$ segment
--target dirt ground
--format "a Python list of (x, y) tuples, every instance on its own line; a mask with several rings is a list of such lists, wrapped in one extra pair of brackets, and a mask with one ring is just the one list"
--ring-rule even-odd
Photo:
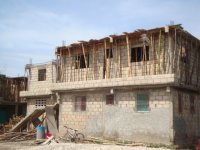
[(141, 146), (133, 146), (135, 147), (127, 146), (109, 145), (91, 144), (81, 144), (69, 143), (49, 144), (51, 145), (38, 146), (32, 145), (33, 141), (24, 142), (16, 142), (0, 143), (0, 150), (36, 150), (170, 150), (166, 148), (153, 148)]

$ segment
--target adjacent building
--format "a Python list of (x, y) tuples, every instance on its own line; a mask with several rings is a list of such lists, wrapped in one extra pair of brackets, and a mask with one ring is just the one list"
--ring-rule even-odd
[(7, 77), (4, 75), (0, 75), (0, 124), (2, 124), (10, 120), (9, 119), (10, 117), (11, 119), (13, 115), (17, 116), (18, 115), (26, 115), (26, 109), (27, 107), (25, 98), (20, 98), (19, 96), (19, 92), (22, 91), (26, 90), (27, 82), (27, 78), (25, 77), (18, 77), (10, 78), (12, 77)]

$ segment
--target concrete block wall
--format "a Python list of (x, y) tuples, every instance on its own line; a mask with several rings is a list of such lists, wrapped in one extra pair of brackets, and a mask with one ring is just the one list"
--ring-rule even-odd
[(153, 85), (170, 84), (174, 83), (174, 75), (172, 74), (165, 74), (161, 75), (152, 75), (142, 76), (138, 76), (123, 78), (106, 79), (98, 80), (80, 81), (73, 82), (69, 82), (55, 83), (53, 86), (52, 90), (58, 91), (60, 90), (64, 91), (64, 90), (68, 91), (81, 89), (96, 88), (114, 87), (127, 86), (145, 86), (143, 85), (149, 86)]
[[(175, 143), (179, 144), (190, 143), (195, 142), (196, 138), (200, 136), (200, 129), (199, 131), (200, 125), (200, 121), (199, 123), (200, 117), (200, 111), (199, 107), (200, 105), (199, 98), (200, 100), (200, 95), (196, 93), (188, 91), (178, 90), (180, 89), (175, 89), (172, 91), (173, 95), (173, 101), (174, 109), (173, 107), (174, 117)], [(194, 111), (196, 112), (192, 113), (190, 111), (190, 96), (194, 96)], [(182, 112), (179, 112), (179, 109), (178, 94), (181, 98), (181, 102)]]
[[(61, 95), (60, 116), (59, 115), (60, 124), (59, 129), (61, 133), (65, 133), (64, 125), (74, 128), (78, 129), (86, 135), (89, 136), (103, 137), (111, 139), (115, 139), (131, 140), (139, 142), (156, 143), (162, 143), (169, 144), (172, 140), (172, 114), (172, 109), (171, 98), (170, 93), (166, 92), (166, 88), (160, 89), (152, 89), (130, 90), (119, 90), (114, 91), (115, 103), (114, 105), (106, 105), (106, 95), (109, 94), (109, 90), (96, 91), (88, 92), (64, 93)], [(149, 100), (150, 112), (137, 112), (136, 107), (136, 93), (147, 92), (149, 95)], [(76, 96), (86, 96), (87, 101), (86, 104), (86, 111), (78, 112), (74, 111), (74, 102)]]
[[(29, 75), (28, 82), (28, 89), (29, 90), (20, 92), (20, 96), (24, 97), (25, 96), (32, 96), (43, 95), (47, 95), (51, 94), (51, 89), (53, 85), (56, 81), (56, 69), (55, 65), (51, 64), (53, 63), (51, 62), (47, 64), (35, 65), (33, 65), (30, 69), (31, 74)], [(38, 70), (40, 69), (46, 69), (46, 80), (44, 81), (38, 81)]]
[[(161, 41), (161, 47), (159, 50), (159, 40), (157, 35), (155, 36), (154, 43), (154, 49), (150, 45), (149, 47), (150, 57), (149, 61), (145, 62), (132, 62), (131, 64), (132, 76), (150, 75), (157, 74), (164, 74), (173, 73), (168, 71), (164, 68), (170, 67), (166, 64), (168, 58), (167, 55), (167, 51), (169, 46), (168, 41), (168, 35), (163, 33), (162, 32)], [(104, 56), (104, 48), (100, 48), (96, 50), (95, 54), (95, 58), (93, 60), (93, 51), (89, 51), (89, 68), (77, 69), (75, 69), (75, 59), (76, 53), (69, 57), (69, 56), (65, 57), (65, 68), (65, 80), (63, 81), (82, 81), (86, 80), (86, 71), (87, 73), (87, 80), (96, 80), (103, 79)], [(130, 75), (127, 73), (129, 72), (128, 63), (128, 55), (127, 48), (126, 44), (116, 47), (114, 44), (112, 52), (113, 52), (113, 57), (114, 58), (106, 59), (106, 72), (110, 72), (109, 74), (105, 73), (106, 77), (104, 78), (117, 78), (121, 77), (124, 78)], [(130, 45), (130, 49), (135, 46), (143, 43), (139, 40), (139, 38), (132, 41), (131, 39)]]
[(53, 105), (57, 102), (49, 97), (38, 97), (36, 98), (29, 98), (27, 101), (27, 114), (29, 114), (35, 110), (36, 108), (35, 104), (36, 106), (36, 100), (46, 100), (46, 106), (48, 106)]

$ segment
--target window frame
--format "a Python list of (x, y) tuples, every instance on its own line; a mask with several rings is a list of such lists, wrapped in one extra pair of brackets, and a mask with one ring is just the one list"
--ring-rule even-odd
[(47, 100), (45, 99), (36, 99), (35, 102), (35, 108), (38, 109), (45, 108), (47, 105)]
[[(75, 69), (80, 69), (89, 68), (89, 55), (90, 57), (89, 53), (86, 53), (84, 58), (84, 54), (79, 54), (75, 56)], [(87, 68), (85, 62), (85, 56), (86, 58), (87, 62), (86, 60), (87, 66)]]
[[(47, 69), (45, 68), (41, 69), (38, 69), (38, 81), (46, 81), (46, 74), (47, 76), (46, 72), (47, 74)], [(44, 72), (43, 73), (43, 71), (44, 71)]]
[[(136, 111), (139, 112), (149, 112), (150, 110), (150, 104), (149, 106), (150, 97), (148, 92), (140, 92), (142, 93), (137, 93), (135, 98), (136, 102), (135, 101), (136, 107)], [(139, 99), (138, 98), (139, 95), (141, 95), (145, 96), (143, 95), (147, 96), (147, 101), (146, 105), (147, 103), (146, 108), (147, 106), (146, 110), (139, 110), (138, 108), (139, 104), (138, 106)], [(141, 104), (140, 103), (140, 105), (141, 105)]]
[(75, 97), (74, 106), (74, 111), (77, 112), (85, 112), (87, 109), (87, 100), (86, 96), (77, 96)]
[[(106, 105), (115, 105), (115, 97), (114, 94), (108, 94), (106, 95), (106, 103), (105, 103)], [(112, 96), (113, 99), (112, 100), (107, 99), (108, 98)], [(112, 101), (112, 102), (111, 101)], [(111, 103), (110, 102), (111, 102)]]
[(113, 58), (113, 49), (111, 48), (107, 48), (106, 51), (106, 58), (109, 59)]
[[(131, 60), (130, 58), (131, 63), (133, 63), (142, 62), (143, 60), (143, 46), (135, 46), (137, 47), (132, 47), (131, 50)], [(144, 61), (149, 61), (150, 59), (150, 49), (148, 45), (145, 46), (146, 50), (146, 60), (144, 57)]]

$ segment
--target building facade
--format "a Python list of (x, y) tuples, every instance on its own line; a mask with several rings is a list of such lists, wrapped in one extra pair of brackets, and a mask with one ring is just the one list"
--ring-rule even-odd
[(117, 140), (130, 140), (138, 142), (174, 144), (182, 144), (188, 142), (193, 142), (199, 135), (200, 118), (199, 111), (200, 85), (199, 81), (200, 59), (200, 44), (199, 40), (186, 31), (179, 25), (175, 25), (146, 30), (139, 30), (121, 35), (114, 35), (98, 40), (83, 41), (67, 46), (61, 46), (56, 48), (56, 61), (43, 64), (27, 65), (28, 75), (28, 90), (20, 93), (21, 97), (26, 98), (28, 104), (27, 109), (29, 114), (34, 109), (51, 105), (55, 103), (59, 103), (59, 132), (64, 131), (64, 125), (79, 129), (87, 136), (94, 136)]

